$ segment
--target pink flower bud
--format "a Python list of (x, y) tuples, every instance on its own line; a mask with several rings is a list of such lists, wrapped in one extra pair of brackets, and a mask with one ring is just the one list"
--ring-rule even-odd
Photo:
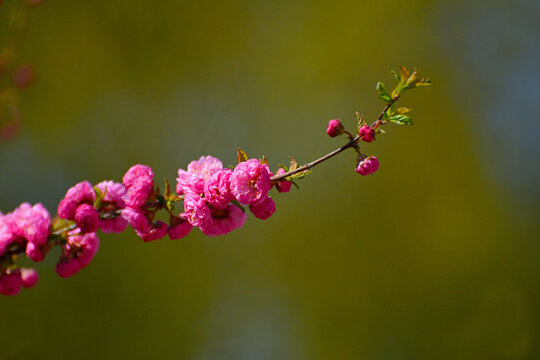
[(58, 216), (61, 218), (71, 220), (74, 218), (76, 209), (77, 209), (78, 204), (74, 200), (66, 198), (65, 198), (60, 201), (60, 202), (57, 209)]
[[(292, 182), (288, 181), (279, 181), (276, 185), (276, 189), (281, 193), (286, 193), (290, 191), (292, 184)], [(281, 168), (277, 171), (276, 175), (280, 175), (285, 173), (287, 172), (283, 169)]]
[(271, 197), (267, 197), (263, 202), (257, 205), (253, 205), (249, 207), (254, 216), (259, 219), (264, 220), (268, 219), (275, 211), (276, 207), (275, 203)]
[(358, 163), (356, 168), (356, 172), (364, 176), (371, 174), (377, 171), (379, 167), (379, 163), (376, 157), (372, 156), (371, 156)]
[(26, 254), (29, 258), (35, 262), (39, 262), (43, 260), (45, 256), (45, 254), (43, 251), (42, 246), (39, 246), (32, 242), (28, 242), (26, 248)]
[(343, 134), (344, 130), (344, 128), (339, 119), (334, 119), (329, 121), (326, 133), (332, 138), (337, 136)]
[(32, 268), (21, 268), (21, 270), (22, 286), (26, 288), (30, 288), (34, 286), (38, 282), (39, 278), (39, 276), (36, 270)]
[(126, 173), (123, 178), (123, 185), (127, 188), (131, 187), (139, 178), (145, 178), (153, 180), (154, 174), (151, 168), (147, 166), (138, 164), (131, 167)]
[(359, 129), (359, 135), (362, 140), (369, 143), (373, 141), (375, 137), (375, 132), (373, 128), (367, 125), (363, 126)]
[(8, 296), (12, 296), (18, 294), (21, 289), (22, 283), (21, 274), (19, 270), (16, 270), (9, 273), (3, 273), (0, 277), (0, 294)]
[(99, 214), (97, 210), (91, 205), (87, 204), (81, 204), (76, 210), (74, 220), (81, 231), (81, 233), (92, 233), (98, 230), (99, 223)]

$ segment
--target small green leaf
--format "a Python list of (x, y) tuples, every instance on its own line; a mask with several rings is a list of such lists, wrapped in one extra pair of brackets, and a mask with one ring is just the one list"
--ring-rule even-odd
[(410, 71), (404, 66), (400, 66), (400, 78), (402, 83), (406, 83), (408, 80), (410, 76)]
[(412, 109), (407, 107), (401, 107), (397, 109), (397, 113), (402, 114), (402, 115), (405, 114), (409, 113)]
[(238, 163), (244, 162), (248, 160), (248, 158), (246, 154), (241, 148), (237, 148), (237, 155)]
[(398, 82), (401, 82), (401, 78), (400, 75), (396, 72), (392, 70), (392, 71), (389, 72), (395, 77)]
[(292, 157), (290, 157), (290, 164), (289, 171), (293, 171), (297, 169), (299, 166), (297, 161)]
[(366, 126), (367, 124), (366, 120), (365, 119), (361, 113), (360, 115), (357, 111), (356, 113), (358, 121), (358, 128), (359, 130), (362, 126)]
[(378, 92), (378, 96), (379, 98), (387, 103), (391, 103), (392, 102), (392, 98), (388, 92), (385, 86), (382, 82), (378, 82), (376, 86), (377, 92)]
[(401, 125), (412, 125), (413, 123), (411, 117), (407, 116), (408, 115), (397, 114), (392, 116), (387, 120)]
[(268, 161), (264, 155), (263, 156), (260, 160), (261, 164), (265, 165), (264, 164), (268, 165)]
[(168, 179), (165, 177), (164, 176), (165, 190), (164, 194), (165, 198), (168, 198), (171, 192), (170, 189), (170, 185)]
[(96, 194), (96, 198), (94, 203), (94, 207), (97, 209), (99, 209), (100, 208), (106, 194), (106, 190), (105, 192), (103, 192), (96, 186), (94, 186), (94, 190)]
[(290, 181), (292, 180), (305, 178), (304, 177), (307, 175), (311, 174), (313, 172), (309, 170), (304, 170), (297, 173), (287, 177), (287, 178), (284, 179)]

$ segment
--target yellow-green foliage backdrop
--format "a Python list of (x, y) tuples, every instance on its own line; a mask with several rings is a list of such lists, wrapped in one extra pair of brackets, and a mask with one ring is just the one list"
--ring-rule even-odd
[[(236, 1), (48, 0), (32, 9), (21, 58), (35, 65), (36, 83), (22, 94), (21, 105), (24, 121), (21, 132), (12, 142), (0, 143), (0, 211), (8, 213), (22, 201), (43, 202), (52, 213), (68, 187), (79, 181), (120, 180), (124, 172), (136, 162), (152, 166), (158, 178), (175, 179), (176, 170), (202, 155), (217, 155), (226, 165), (235, 163), (235, 147), (242, 147), (251, 157), (266, 155), (274, 169), (292, 155), (300, 162), (312, 160), (342, 144), (324, 133), (326, 121), (337, 116), (352, 128), (357, 110), (373, 121), (384, 105), (376, 99), (375, 82), (391, 83), (390, 70), (404, 64), (433, 79), (434, 86), (406, 94), (403, 104), (413, 106), (414, 127), (388, 126), (388, 133), (362, 149), (378, 157), (382, 165), (374, 176), (362, 177), (354, 173), (355, 158), (352, 151), (324, 164), (288, 194), (275, 194), (278, 210), (267, 222), (251, 217), (243, 228), (223, 237), (209, 238), (196, 231), (183, 240), (143, 243), (130, 229), (121, 235), (101, 235), (101, 248), (91, 265), (72, 278), (60, 279), (53, 270), (59, 253), (53, 252), (37, 266), (41, 279), (37, 287), (0, 300), (0, 359), (540, 359), (539, 264), (538, 190), (531, 181), (538, 175), (538, 148), (533, 142), (527, 153), (515, 154), (505, 135), (490, 128), (494, 109), (506, 103), (507, 133), (514, 133), (518, 119), (539, 120), (536, 114), (522, 112), (527, 98), (510, 98), (508, 92), (496, 92), (508, 69), (516, 69), (530, 55), (523, 50), (540, 38), (537, 23), (529, 20), (540, 13), (534, 1)], [(0, 8), (0, 39), (5, 37), (9, 9), (16, 0), (4, 0)], [(529, 31), (509, 32), (514, 25), (530, 23)], [(538, 95), (539, 82), (533, 82), (526, 91)], [(536, 126), (526, 136), (540, 136)], [(493, 54), (481, 49), (494, 43)], [(540, 77), (537, 71), (521, 78)]]

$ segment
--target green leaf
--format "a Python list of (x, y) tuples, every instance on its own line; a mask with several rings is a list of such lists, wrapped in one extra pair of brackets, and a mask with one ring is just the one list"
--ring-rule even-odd
[(401, 114), (397, 114), (390, 117), (389, 117), (388, 121), (389, 121), (402, 125), (412, 125), (413, 123), (411, 117)]
[(171, 192), (170, 189), (170, 185), (168, 179), (165, 177), (164, 176), (165, 190), (164, 194), (165, 198), (168, 198)]
[(398, 82), (401, 82), (401, 78), (400, 75), (396, 72), (392, 70), (392, 71), (389, 72), (395, 77)]
[(97, 209), (99, 209), (100, 208), (104, 198), (106, 194), (106, 190), (105, 192), (103, 192), (96, 186), (94, 186), (94, 190), (96, 194), (96, 198), (94, 203), (94, 207)]
[(248, 160), (247, 154), (240, 148), (237, 148), (237, 153), (238, 163), (244, 162)]
[(378, 92), (378, 96), (379, 98), (387, 103), (391, 103), (392, 102), (392, 98), (388, 92), (385, 86), (382, 82), (378, 82), (376, 86), (377, 92)]
[(309, 170), (304, 170), (297, 173), (287, 177), (287, 178), (284, 179), (290, 181), (292, 180), (305, 178), (304, 177), (307, 175), (311, 174), (313, 172)]
[(397, 109), (397, 113), (402, 114), (402, 115), (405, 114), (409, 113), (412, 109), (407, 107), (401, 107)]
[(264, 155), (263, 156), (260, 160), (261, 164), (265, 165), (264, 164), (268, 165), (268, 161)]

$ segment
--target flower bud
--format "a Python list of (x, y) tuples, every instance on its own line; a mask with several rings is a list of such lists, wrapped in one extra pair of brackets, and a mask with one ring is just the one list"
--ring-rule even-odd
[(379, 163), (376, 157), (372, 156), (371, 156), (358, 163), (356, 168), (356, 172), (364, 176), (371, 174), (377, 171), (379, 167)]
[[(290, 191), (292, 184), (292, 182), (288, 181), (279, 181), (276, 185), (276, 189), (281, 193), (286, 193)], [(281, 175), (287, 172), (283, 169), (281, 168), (277, 171), (276, 175)]]
[(91, 233), (97, 231), (99, 224), (99, 214), (97, 210), (91, 205), (87, 204), (83, 204), (78, 206), (76, 210), (74, 220), (80, 229), (82, 233)]
[(26, 288), (30, 288), (34, 286), (37, 282), (39, 280), (39, 276), (36, 270), (32, 268), (21, 268), (21, 272), (22, 286)]
[(334, 119), (329, 121), (326, 133), (332, 138), (342, 134), (344, 132), (344, 128), (339, 119)]
[(368, 142), (368, 143), (373, 141), (375, 137), (375, 132), (373, 128), (367, 125), (360, 127), (359, 132), (358, 132), (360, 137), (363, 141)]

